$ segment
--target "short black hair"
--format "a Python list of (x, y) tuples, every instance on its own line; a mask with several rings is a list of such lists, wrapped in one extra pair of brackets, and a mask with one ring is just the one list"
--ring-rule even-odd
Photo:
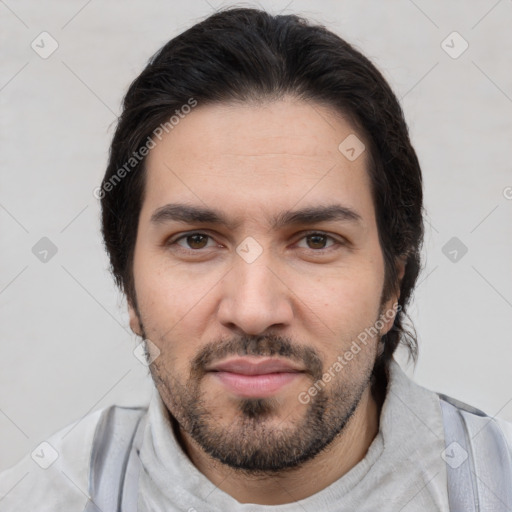
[[(399, 343), (406, 345), (413, 360), (417, 359), (417, 344), (415, 334), (404, 327), (406, 310), (420, 270), (420, 251), (424, 235), (422, 177), (417, 155), (411, 144), (403, 112), (396, 97), (382, 75), (365, 56), (336, 34), (297, 15), (273, 15), (261, 10), (246, 8), (228, 8), (210, 16), (166, 43), (149, 61), (146, 67), (130, 86), (124, 98), (123, 107), (111, 145), (108, 166), (99, 193), (102, 210), (102, 231), (114, 278), (130, 303), (136, 306), (133, 272), (133, 258), (140, 212), (144, 197), (145, 169), (145, 153), (159, 126), (172, 126), (172, 116), (183, 111), (185, 105), (236, 102), (256, 102), (279, 99), (286, 95), (326, 105), (349, 119), (368, 149), (368, 167), (380, 241), (385, 264), (385, 283), (382, 303), (399, 289), (398, 311), (392, 329), (381, 338), (384, 343), (383, 353), (377, 361), (376, 368), (385, 371)], [(399, 256), (406, 260), (405, 273), (398, 288), (396, 263)]]

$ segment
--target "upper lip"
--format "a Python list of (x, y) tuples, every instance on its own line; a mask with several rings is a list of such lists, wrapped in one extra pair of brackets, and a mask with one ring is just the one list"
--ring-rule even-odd
[(283, 372), (301, 372), (303, 370), (289, 362), (275, 358), (254, 357), (250, 358), (244, 357), (236, 357), (225, 360), (213, 365), (206, 370), (211, 371), (222, 371), (247, 375), (259, 375)]

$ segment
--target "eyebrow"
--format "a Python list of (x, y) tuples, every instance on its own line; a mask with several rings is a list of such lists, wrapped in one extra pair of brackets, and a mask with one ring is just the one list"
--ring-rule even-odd
[[(338, 221), (359, 224), (363, 222), (362, 216), (357, 212), (351, 208), (337, 204), (332, 205), (307, 207), (302, 209), (281, 212), (271, 220), (271, 225), (274, 230), (290, 225), (306, 224), (306, 225), (329, 221)], [(233, 222), (228, 220), (222, 213), (215, 209), (184, 204), (176, 203), (163, 206), (154, 211), (149, 222), (156, 225), (163, 224), (167, 222), (175, 221), (190, 224), (198, 223), (201, 224), (211, 224), (224, 226), (231, 230), (235, 229), (241, 222)]]

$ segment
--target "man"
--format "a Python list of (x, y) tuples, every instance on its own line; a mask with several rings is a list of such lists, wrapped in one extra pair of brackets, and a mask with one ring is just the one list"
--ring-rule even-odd
[(112, 145), (107, 172), (96, 194), (101, 199), (103, 235), (115, 278), (128, 300), (131, 329), (142, 338), (155, 389), (147, 410), (112, 407), (94, 413), (51, 437), (38, 456), (46, 460), (51, 449), (60, 456), (43, 470), (28, 456), (0, 477), (4, 494), (0, 510), (13, 511), (265, 511), (387, 511), (512, 510), (510, 454), (511, 426), (411, 382), (392, 357), (400, 342), (416, 357), (415, 337), (404, 328), (403, 321), (420, 268), (420, 249), (423, 235), (421, 171), (400, 106), (383, 77), (367, 59), (338, 36), (295, 16), (274, 16), (253, 9), (230, 9), (211, 16), (164, 45), (128, 90)]

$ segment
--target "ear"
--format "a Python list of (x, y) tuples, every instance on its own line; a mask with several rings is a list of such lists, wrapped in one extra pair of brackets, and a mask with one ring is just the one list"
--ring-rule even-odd
[[(396, 265), (399, 284), (397, 285), (400, 287), (405, 271), (407, 260), (407, 256), (402, 256), (397, 259), (397, 261)], [(398, 296), (397, 299), (398, 301)]]
[(128, 301), (129, 323), (131, 330), (137, 335), (141, 337), (143, 336), (140, 322), (138, 314), (136, 310), (129, 300)]
[(387, 333), (392, 328), (397, 311), (396, 305), (398, 302), (400, 294), (400, 286), (405, 272), (407, 260), (407, 256), (401, 256), (396, 261), (396, 268), (398, 280), (397, 288), (398, 287), (397, 292), (393, 294), (383, 306), (380, 319), (383, 321), (383, 327), (380, 332), (381, 336)]

